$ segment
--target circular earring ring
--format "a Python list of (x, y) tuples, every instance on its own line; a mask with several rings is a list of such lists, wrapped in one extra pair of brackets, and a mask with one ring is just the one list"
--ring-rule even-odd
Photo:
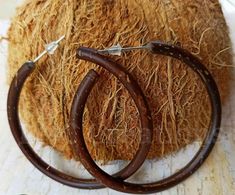
[[(219, 92), (216, 84), (212, 76), (204, 65), (200, 61), (199, 59), (187, 51), (177, 46), (154, 41), (145, 46), (154, 54), (159, 54), (169, 56), (177, 59), (185, 63), (194, 71), (195, 71), (203, 82), (208, 92), (212, 110), (209, 129), (205, 138), (199, 150), (190, 162), (180, 170), (168, 177), (156, 182), (144, 184), (136, 184), (123, 181), (108, 174), (98, 167), (90, 155), (85, 143), (82, 130), (82, 119), (85, 102), (84, 99), (75, 98), (73, 103), (70, 117), (72, 119), (70, 124), (72, 129), (77, 133), (77, 152), (79, 153), (81, 162), (88, 171), (100, 182), (108, 187), (121, 192), (140, 194), (160, 192), (176, 185), (190, 176), (199, 168), (209, 155), (217, 139), (220, 127), (221, 119), (221, 104)], [(77, 57), (84, 60), (103, 66), (108, 62), (109, 62), (111, 70), (113, 61), (106, 59), (95, 50), (87, 48), (79, 48), (77, 52)], [(77, 106), (79, 101), (83, 107), (79, 110)], [(78, 121), (80, 125), (75, 124), (74, 121)], [(84, 95), (88, 96), (89, 92)]]
[[(35, 67), (35, 63), (39, 58), (45, 54), (45, 51), (37, 57), (34, 61), (27, 62), (19, 69), (12, 82), (10, 86), (8, 95), (7, 104), (7, 111), (9, 124), (13, 135), (17, 143), (21, 150), (31, 163), (43, 173), (53, 179), (63, 184), (73, 187), (84, 189), (96, 189), (106, 187), (93, 179), (81, 179), (73, 177), (62, 172), (52, 167), (43, 160), (33, 149), (28, 142), (26, 138), (22, 129), (18, 113), (18, 108), (20, 96), (21, 91), (25, 82), (28, 77), (33, 71)], [(122, 83), (126, 86), (135, 102), (139, 112), (140, 116), (142, 129), (141, 140), (138, 151), (136, 153), (132, 161), (125, 168), (114, 175), (116, 177), (119, 179), (125, 179), (129, 177), (133, 174), (140, 168), (144, 161), (150, 149), (152, 140), (152, 130), (153, 132), (152, 120), (148, 105), (142, 92), (139, 86), (136, 82), (123, 67), (119, 67), (115, 62), (112, 67), (109, 68), (110, 72), (115, 73)], [(96, 72), (90, 71), (88, 75), (85, 77), (85, 81), (82, 82), (80, 87), (81, 91), (78, 91), (80, 99), (83, 99), (86, 91), (89, 91), (89, 83), (93, 83), (98, 76)], [(73, 147), (77, 144), (74, 142), (73, 131), (67, 131), (67, 132)], [(51, 50), (57, 45), (59, 41), (65, 37), (61, 37), (57, 42), (52, 42), (49, 48)], [(78, 104), (78, 108), (82, 106)], [(73, 122), (76, 124), (77, 120)], [(75, 153), (77, 157), (77, 155), (75, 149)]]

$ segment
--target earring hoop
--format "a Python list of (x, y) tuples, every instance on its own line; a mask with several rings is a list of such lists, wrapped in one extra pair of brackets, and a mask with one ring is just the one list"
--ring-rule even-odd
[[(153, 193), (162, 191), (174, 186), (178, 184), (187, 178), (195, 172), (203, 163), (206, 159), (210, 153), (216, 141), (220, 129), (221, 117), (221, 106), (220, 95), (216, 83), (211, 75), (205, 66), (201, 63), (199, 59), (187, 51), (177, 46), (164, 43), (156, 41), (147, 44), (147, 49), (154, 54), (158, 54), (172, 57), (181, 61), (188, 65), (199, 76), (206, 88), (208, 93), (211, 104), (212, 109), (211, 118), (209, 129), (205, 138), (199, 150), (190, 162), (184, 167), (178, 171), (174, 174), (166, 178), (156, 182), (144, 184), (137, 184), (126, 182), (117, 178), (113, 177), (105, 172), (100, 168), (96, 164), (90, 155), (85, 143), (83, 135), (81, 128), (74, 125), (73, 121), (70, 122), (71, 128), (78, 133), (77, 138), (77, 146), (78, 152), (81, 157), (81, 162), (91, 175), (92, 175), (99, 181), (106, 186), (118, 191), (129, 193), (140, 194)], [(78, 59), (79, 58), (90, 62), (97, 63), (102, 66), (105, 64), (104, 57), (98, 53), (100, 51), (93, 50), (86, 48), (79, 48), (77, 52)], [(78, 110), (76, 104), (73, 104), (71, 114), (71, 118), (74, 120), (82, 120), (82, 113), (78, 114), (73, 110)], [(84, 111), (80, 110), (79, 112)]]
[[(64, 37), (64, 36), (57, 41), (51, 43), (48, 48), (43, 52), (33, 61), (26, 62), (18, 71), (11, 83), (8, 94), (7, 105), (7, 111), (9, 124), (13, 135), (19, 147), (24, 154), (31, 163), (43, 173), (49, 177), (63, 184), (74, 187), (84, 189), (97, 189), (105, 187), (94, 179), (82, 179), (70, 176), (52, 167), (48, 164), (33, 150), (24, 134), (19, 118), (18, 111), (19, 102), (21, 91), (26, 80), (30, 75), (33, 71), (35, 67), (35, 63), (44, 55), (49, 51), (53, 50), (53, 51), (57, 48), (58, 44)], [(141, 121), (142, 129), (141, 141), (137, 152), (132, 160), (125, 168), (114, 175), (116, 177), (120, 179), (125, 179), (129, 177), (137, 171), (144, 162), (147, 155), (151, 147), (153, 127), (152, 126), (152, 120), (148, 105), (142, 92), (140, 88), (137, 83), (125, 69), (114, 63), (112, 67), (110, 67), (110, 71), (116, 71), (121, 78), (121, 80), (128, 89), (135, 102), (139, 112)], [(81, 93), (78, 91), (80, 98), (84, 98), (84, 94), (89, 86), (89, 82), (93, 83), (97, 77), (96, 73), (93, 71), (87, 75), (88, 80), (86, 80), (81, 84), (82, 89)], [(73, 150), (77, 144), (73, 142), (75, 136), (72, 131), (67, 131), (68, 136), (72, 144)], [(77, 104), (78, 108), (82, 106), (82, 105)], [(74, 121), (75, 126), (78, 121)], [(75, 151), (76, 157), (77, 155)]]

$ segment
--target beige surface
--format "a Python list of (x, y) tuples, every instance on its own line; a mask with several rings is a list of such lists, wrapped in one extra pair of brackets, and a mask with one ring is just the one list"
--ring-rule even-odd
[(8, 19), (13, 15), (15, 11), (15, 7), (20, 4), (23, 0), (0, 0), (0, 18), (3, 19)]
[[(3, 41), (0, 45), (0, 134), (0, 194), (31, 194), (35, 195), (44, 194), (91, 194), (120, 194), (108, 189), (93, 191), (78, 190), (64, 186), (50, 179), (42, 174), (31, 165), (22, 154), (16, 145), (12, 137), (8, 126), (6, 114), (6, 97), (8, 88), (6, 84), (6, 71), (7, 43)], [(220, 136), (215, 148), (207, 161), (194, 175), (184, 182), (177, 186), (169, 190), (161, 193), (165, 195), (172, 194), (203, 194), (207, 195), (222, 194), (235, 194), (235, 133), (235, 88), (231, 88), (232, 92), (230, 98), (224, 107), (223, 122)], [(142, 169), (134, 177), (141, 181), (143, 176), (146, 180), (144, 181), (158, 179), (168, 175), (175, 171), (191, 157), (197, 148), (197, 143), (190, 146), (179, 154), (175, 156), (169, 156), (166, 160), (155, 162), (146, 162)], [(69, 162), (61, 161), (59, 155), (48, 148), (42, 148), (38, 142), (33, 144), (39, 153), (53, 165), (67, 172), (77, 175), (81, 175), (82, 170), (73, 162)], [(6, 1), (0, 0), (0, 35), (5, 34), (8, 26), (7, 18), (14, 12), (14, 7), (18, 1), (14, 0)], [(223, 3), (226, 17), (231, 29), (231, 36), (235, 42), (235, 23), (233, 22), (235, 17), (235, 8), (223, 1), (220, 1)], [(105, 167), (109, 171), (113, 169), (112, 164)], [(235, 3), (235, 0), (229, 0), (231, 1)], [(235, 82), (231, 85), (234, 86)], [(83, 173), (82, 175), (87, 175)]]

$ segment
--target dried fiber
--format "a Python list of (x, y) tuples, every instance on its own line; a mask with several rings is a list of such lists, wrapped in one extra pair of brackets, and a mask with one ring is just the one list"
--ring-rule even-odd
[[(76, 90), (83, 77), (91, 68), (95, 68), (101, 75), (99, 80), (89, 97), (84, 116), (84, 135), (90, 152), (96, 160), (106, 161), (117, 159), (131, 159), (135, 153), (139, 143), (141, 130), (135, 105), (124, 87), (109, 73), (93, 64), (87, 63), (76, 59), (76, 49), (80, 46), (85, 46), (100, 49), (119, 43), (123, 46), (137, 46), (152, 40), (159, 40), (181, 45), (199, 57), (212, 73), (219, 86), (219, 88), (224, 102), (229, 92), (230, 71), (226, 66), (232, 64), (231, 46), (227, 28), (218, 0), (170, 0), (166, 1), (154, 0), (71, 0), (64, 1), (56, 0), (29, 0), (17, 10), (17, 14), (13, 19), (8, 35), (9, 41), (9, 80), (13, 77), (20, 65), (27, 60), (33, 59), (43, 50), (45, 44), (57, 39), (65, 34), (66, 38), (53, 56), (46, 56), (37, 63), (37, 68), (28, 80), (24, 88), (20, 104), (20, 111), (28, 130), (47, 145), (51, 146), (69, 158), (73, 157), (65, 132), (68, 126), (70, 107)], [(123, 57), (112, 57), (129, 70), (137, 80), (148, 100), (154, 121), (154, 139), (149, 158), (162, 157), (167, 154), (175, 152), (196, 140), (201, 140), (204, 136), (209, 123), (210, 113), (210, 106), (206, 91), (197, 75), (185, 65), (176, 60), (142, 51), (127, 52)]]

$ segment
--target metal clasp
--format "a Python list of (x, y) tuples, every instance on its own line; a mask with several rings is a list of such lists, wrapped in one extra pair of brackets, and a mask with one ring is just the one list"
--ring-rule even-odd
[(135, 50), (137, 50), (150, 49), (149, 44), (144, 45), (140, 46), (132, 47), (123, 47), (119, 44), (113, 46), (112, 47), (101, 50), (98, 50), (98, 53), (101, 54), (106, 54), (113, 55), (122, 56), (120, 55), (124, 52)]
[(36, 57), (33, 61), (35, 63), (46, 54), (47, 54), (47, 53), (51, 55), (54, 54), (55, 50), (58, 48), (59, 44), (65, 37), (65, 35), (61, 36), (57, 41), (54, 41), (50, 43), (45, 46), (45, 50), (40, 54), (38, 54), (40, 55)]

